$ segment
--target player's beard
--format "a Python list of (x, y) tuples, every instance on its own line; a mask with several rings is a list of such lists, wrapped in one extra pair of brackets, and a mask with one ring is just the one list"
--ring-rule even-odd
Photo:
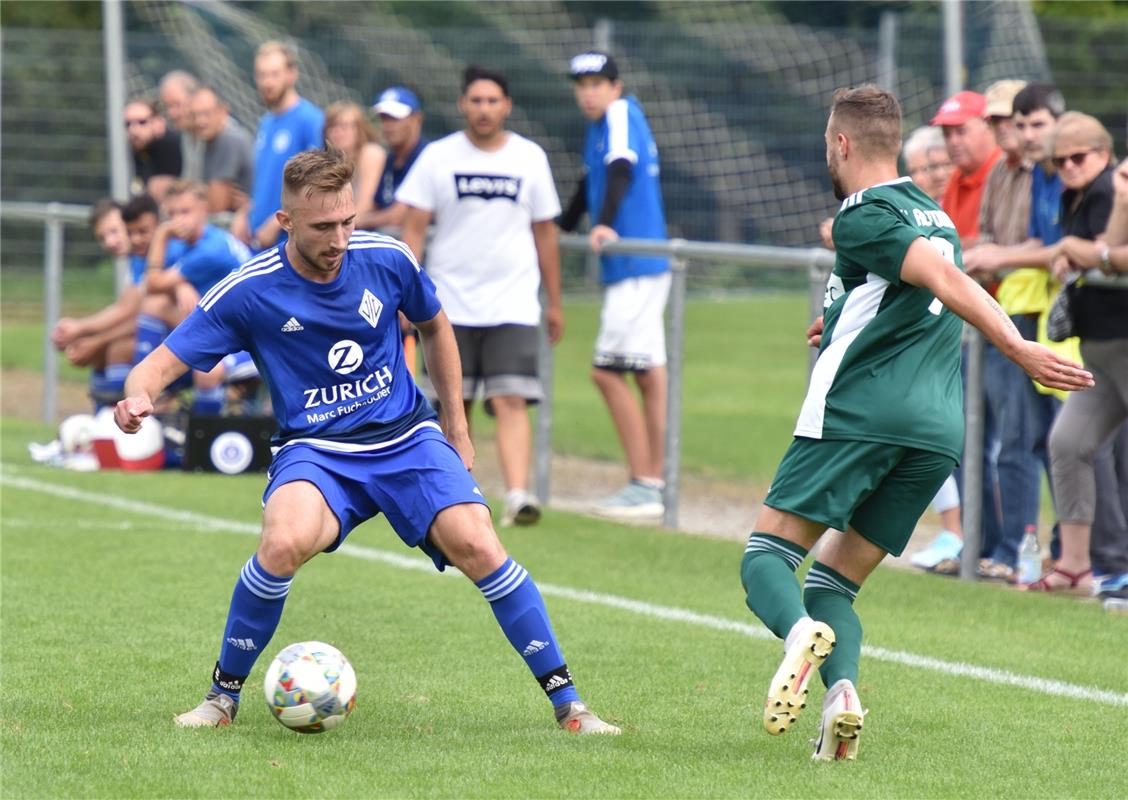
[(313, 253), (308, 251), (295, 241), (295, 247), (305, 264), (316, 273), (324, 275), (330, 275), (341, 267), (343, 260), (339, 254), (336, 259), (335, 263), (331, 264), (328, 263), (330, 257), (328, 253)]
[(837, 200), (843, 200), (848, 196), (841, 182), (836, 161), (828, 161), (828, 173), (831, 180), (833, 192)]

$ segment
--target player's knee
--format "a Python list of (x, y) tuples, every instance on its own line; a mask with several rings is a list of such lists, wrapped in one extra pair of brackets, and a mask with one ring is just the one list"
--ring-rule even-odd
[(448, 541), (447, 556), (453, 565), (472, 579), (477, 580), (491, 573), (504, 563), (507, 555), (501, 542), (487, 520), (467, 526), (462, 535)]
[(302, 564), (314, 554), (313, 549), (304, 538), (282, 530), (275, 529), (265, 531), (258, 552), (259, 563), (273, 575), (281, 577), (293, 575)]

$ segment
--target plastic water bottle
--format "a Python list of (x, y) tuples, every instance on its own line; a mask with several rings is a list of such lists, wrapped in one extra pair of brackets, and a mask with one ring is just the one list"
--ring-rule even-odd
[(1128, 598), (1111, 597), (1103, 600), (1103, 608), (1105, 612), (1112, 614), (1128, 615)]
[(1018, 566), (1017, 583), (1022, 584), (1028, 584), (1037, 581), (1041, 575), (1042, 561), (1041, 551), (1037, 538), (1036, 525), (1027, 525), (1018, 553)]

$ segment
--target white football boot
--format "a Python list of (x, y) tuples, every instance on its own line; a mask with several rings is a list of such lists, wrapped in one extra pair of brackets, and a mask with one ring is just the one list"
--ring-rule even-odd
[(819, 737), (811, 742), (816, 746), (811, 759), (824, 761), (855, 760), (857, 754), (860, 734), (866, 712), (861, 707), (855, 686), (847, 678), (836, 682), (828, 691), (824, 699)]
[(833, 649), (835, 642), (835, 633), (826, 623), (807, 618), (795, 624), (785, 640), (785, 655), (771, 682), (764, 707), (763, 724), (768, 733), (775, 735), (783, 734), (797, 718), (799, 711), (806, 706), (809, 681)]
[(555, 713), (558, 724), (563, 729), (578, 734), (604, 734), (617, 735), (621, 733), (620, 728), (604, 721), (588, 709), (584, 703), (578, 701), (574, 701), (555, 707)]
[(227, 695), (219, 692), (209, 691), (204, 700), (195, 708), (174, 717), (174, 723), (180, 727), (220, 727), (229, 725), (234, 719), (238, 710), (238, 703)]

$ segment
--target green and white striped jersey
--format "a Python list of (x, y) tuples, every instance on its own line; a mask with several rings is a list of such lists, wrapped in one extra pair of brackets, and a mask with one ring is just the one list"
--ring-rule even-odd
[(962, 269), (959, 238), (951, 219), (907, 177), (869, 187), (846, 198), (832, 223), (837, 257), (825, 291), (823, 341), (794, 433), (798, 437), (879, 442), (942, 453), (958, 460), (963, 446), (963, 403), (960, 370), (962, 320), (942, 305), (929, 290), (901, 282), (901, 265), (911, 244), (921, 236)]

